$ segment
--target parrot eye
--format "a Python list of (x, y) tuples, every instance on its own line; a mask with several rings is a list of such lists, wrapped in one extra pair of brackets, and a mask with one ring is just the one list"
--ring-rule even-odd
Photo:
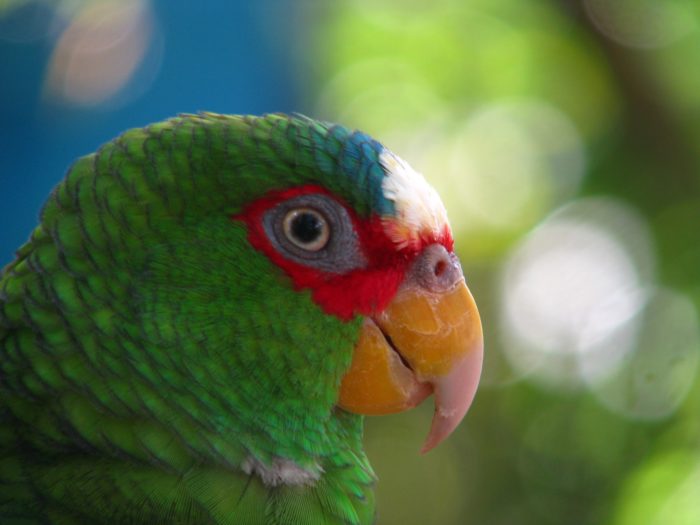
[(365, 267), (367, 263), (353, 222), (346, 208), (331, 196), (319, 193), (310, 193), (293, 197), (279, 203), (266, 211), (261, 219), (265, 233), (275, 250), (288, 260), (322, 270), (329, 273), (342, 273), (355, 269)]
[(309, 208), (298, 208), (288, 211), (283, 220), (283, 232), (287, 239), (295, 245), (303, 249), (315, 252), (326, 246), (330, 237), (330, 228), (324, 216), (316, 210)]

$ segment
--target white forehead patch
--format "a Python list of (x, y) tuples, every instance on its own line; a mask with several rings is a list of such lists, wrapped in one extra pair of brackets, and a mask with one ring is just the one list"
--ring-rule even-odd
[(439, 196), (434, 188), (428, 184), (424, 177), (413, 169), (410, 165), (387, 149), (379, 155), (379, 160), (387, 175), (383, 178), (382, 187), (384, 197), (393, 202), (396, 210), (396, 217), (385, 221), (386, 232), (390, 239), (402, 248), (420, 241), (421, 237), (431, 235), (439, 236), (449, 225), (445, 208)]

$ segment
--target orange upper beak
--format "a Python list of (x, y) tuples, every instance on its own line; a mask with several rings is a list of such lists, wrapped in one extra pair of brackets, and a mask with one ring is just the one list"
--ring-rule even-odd
[(474, 300), (466, 285), (457, 259), (440, 245), (430, 245), (417, 259), (399, 291), (386, 309), (371, 319), (366, 319), (354, 352), (352, 363), (341, 384), (339, 402), (341, 407), (352, 412), (371, 415), (399, 412), (414, 407), (434, 392), (436, 406), (431, 429), (422, 450), (427, 452), (449, 436), (465, 415), (476, 393), (483, 359), (483, 338), (480, 317)]

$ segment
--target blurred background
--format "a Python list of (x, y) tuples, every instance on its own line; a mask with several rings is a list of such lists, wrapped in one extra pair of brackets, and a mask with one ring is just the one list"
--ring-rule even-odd
[(40, 205), (74, 159), (93, 150), (122, 131), (185, 112), (253, 113), (295, 111), (359, 128), (375, 136), (427, 176), (446, 201), (467, 279), (483, 314), (487, 349), (483, 382), (471, 412), (451, 439), (424, 457), (417, 453), (429, 426), (432, 407), (367, 421), (367, 450), (378, 474), (379, 524), (460, 525), (700, 525), (700, 408), (698, 303), (700, 299), (700, 4), (695, 0), (444, 0), (230, 1), (186, 2), (182, 0), (0, 0), (0, 265), (8, 262), (35, 225)]

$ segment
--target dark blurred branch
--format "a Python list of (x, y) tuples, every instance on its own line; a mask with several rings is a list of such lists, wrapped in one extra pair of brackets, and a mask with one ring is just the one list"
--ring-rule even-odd
[(645, 213), (651, 222), (659, 246), (662, 280), (697, 292), (694, 297), (700, 302), (700, 167), (700, 149), (694, 143), (690, 125), (682, 116), (662, 88), (648, 58), (653, 51), (637, 50), (625, 47), (611, 40), (599, 31), (586, 13), (581, 0), (554, 0), (558, 5), (587, 32), (603, 53), (619, 90), (622, 104), (621, 135), (611, 151), (598, 160), (588, 177), (587, 188), (588, 192), (613, 194), (631, 203)]
[[(648, 211), (656, 211), (679, 200), (684, 200), (690, 195), (698, 195), (700, 179), (696, 176), (698, 163), (697, 152), (684, 130), (684, 124), (659, 87), (645, 57), (650, 51), (635, 50), (621, 46), (602, 34), (588, 17), (580, 0), (565, 0), (558, 3), (594, 40), (607, 58), (612, 74), (622, 95), (624, 136), (622, 147), (641, 154), (656, 166), (663, 167), (663, 172), (652, 174), (648, 189), (651, 201), (644, 203)], [(616, 174), (629, 182), (641, 183), (633, 174)]]

